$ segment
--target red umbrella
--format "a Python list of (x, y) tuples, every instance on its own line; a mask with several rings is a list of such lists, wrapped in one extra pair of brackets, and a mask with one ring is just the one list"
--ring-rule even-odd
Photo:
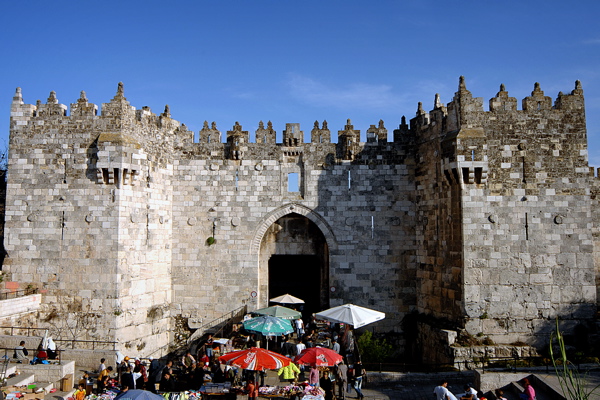
[(278, 369), (288, 365), (291, 363), (291, 359), (275, 352), (260, 348), (253, 347), (245, 350), (231, 352), (219, 357), (219, 361), (222, 363), (239, 367), (243, 369), (252, 370)]
[(320, 347), (305, 348), (301, 353), (294, 358), (294, 362), (298, 364), (312, 365), (321, 366), (333, 366), (339, 363), (343, 360), (342, 356), (334, 351), (326, 348)]

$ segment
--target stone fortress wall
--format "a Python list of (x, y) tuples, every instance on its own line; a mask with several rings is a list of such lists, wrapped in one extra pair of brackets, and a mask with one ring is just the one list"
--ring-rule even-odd
[[(298, 124), (287, 124), (280, 144), (270, 123), (260, 124), (253, 141), (237, 122), (226, 134), (226, 143), (216, 125), (205, 123), (196, 143), (192, 132), (171, 117), (168, 105), (159, 116), (146, 107), (138, 111), (127, 102), (121, 83), (114, 98), (101, 109), (87, 101), (84, 91), (68, 112), (52, 92), (46, 104), (26, 105), (18, 88), (12, 103), (5, 233), (6, 258), (3, 266), (12, 281), (39, 286), (44, 292), (43, 323), (64, 334), (89, 339), (117, 340), (133, 353), (160, 353), (173, 339), (173, 329), (179, 319), (205, 323), (245, 304), (251, 309), (267, 305), (275, 274), (297, 276), (298, 268), (269, 264), (272, 256), (313, 256), (318, 268), (307, 270), (318, 286), (312, 290), (322, 308), (350, 302), (384, 311), (387, 319), (377, 324), (377, 330), (402, 332), (401, 320), (412, 311), (435, 319), (433, 325), (464, 327), (472, 334), (483, 333), (502, 343), (520, 340), (538, 343), (558, 315), (571, 325), (593, 319), (596, 305), (596, 275), (593, 229), (596, 180), (587, 164), (587, 145), (583, 92), (579, 83), (569, 95), (560, 94), (554, 103), (536, 86), (519, 111), (503, 87), (484, 112), (481, 99), (473, 98), (462, 78), (457, 93), (446, 107), (436, 98), (433, 111), (425, 112), (420, 104), (415, 118), (394, 130), (390, 142), (383, 120), (367, 129), (367, 142), (360, 142), (360, 132), (348, 121), (333, 144), (327, 123), (315, 123), (307, 144)], [(289, 174), (298, 174), (298, 188), (288, 188)]]

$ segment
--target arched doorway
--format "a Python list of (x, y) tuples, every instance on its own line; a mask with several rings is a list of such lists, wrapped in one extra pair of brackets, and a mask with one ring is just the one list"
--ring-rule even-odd
[(268, 299), (287, 293), (303, 299), (305, 303), (302, 311), (305, 318), (309, 318), (311, 314), (329, 307), (329, 247), (322, 231), (315, 223), (305, 216), (295, 213), (289, 213), (279, 218), (268, 227), (262, 238), (260, 249), (260, 266), (261, 276), (268, 279), (262, 281)]

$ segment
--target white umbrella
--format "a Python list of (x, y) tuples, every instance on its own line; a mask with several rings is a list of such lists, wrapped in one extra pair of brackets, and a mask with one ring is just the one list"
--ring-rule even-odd
[(285, 294), (281, 296), (280, 296), (270, 299), (271, 302), (287, 304), (305, 304), (304, 300), (298, 298), (289, 294)]
[(354, 328), (359, 328), (374, 322), (385, 318), (385, 313), (351, 304), (345, 304), (340, 306), (334, 307), (316, 314), (316, 318), (330, 321), (340, 323), (350, 324), (354, 326)]

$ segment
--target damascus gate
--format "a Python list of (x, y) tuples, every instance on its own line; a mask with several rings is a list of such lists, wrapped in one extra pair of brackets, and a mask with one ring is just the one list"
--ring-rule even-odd
[[(366, 129), (365, 142), (351, 120), (332, 131), (325, 120), (308, 127), (292, 122), (280, 128), (262, 120), (252, 133), (236, 122), (225, 129), (208, 120), (196, 135), (173, 118), (167, 105), (161, 114), (131, 106), (120, 83), (113, 99), (98, 108), (84, 93), (69, 106), (61, 104), (53, 91), (45, 102), (27, 105), (19, 88), (12, 100), (5, 218), (3, 284), (7, 288), (35, 287), (43, 297), (37, 318), (27, 322), (51, 329), (54, 335), (72, 339), (118, 341), (131, 353), (163, 355), (182, 332), (199, 332), (224, 315), (264, 307), (272, 297), (287, 293), (306, 299), (305, 315), (348, 302), (385, 312), (386, 318), (368, 329), (393, 334), (420, 359), (430, 361), (461, 331), (485, 336), (500, 344), (521, 341), (538, 347), (545, 343), (557, 317), (567, 326), (590, 328), (595, 322), (597, 291), (597, 177), (588, 163), (583, 88), (578, 81), (571, 91), (548, 98), (537, 83), (519, 106), (503, 86), (484, 108), (483, 98), (473, 97), (461, 76), (457, 92), (447, 105), (432, 94), (431, 110), (420, 103), (412, 120), (400, 116), (390, 131), (381, 119)], [(276, 128), (281, 130), (282, 143), (276, 141)]]

